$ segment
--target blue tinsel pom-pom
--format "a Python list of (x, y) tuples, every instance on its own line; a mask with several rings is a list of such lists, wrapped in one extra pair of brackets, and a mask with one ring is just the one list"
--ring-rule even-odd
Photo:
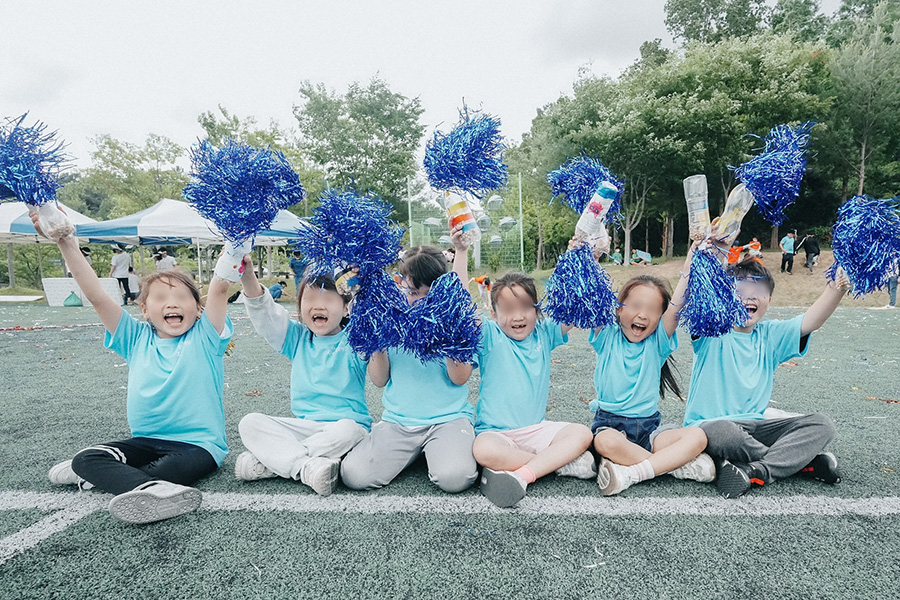
[(833, 281), (836, 275), (837, 266), (843, 267), (852, 284), (854, 296), (860, 297), (885, 287), (888, 272), (900, 258), (900, 207), (896, 198), (891, 200), (879, 200), (864, 195), (851, 198), (838, 209), (839, 218), (833, 227), (832, 247), (836, 263), (827, 271), (827, 277)]
[(692, 337), (719, 337), (728, 333), (735, 326), (742, 326), (750, 317), (736, 292), (734, 278), (726, 272), (715, 255), (716, 249), (698, 248), (694, 253), (690, 268), (687, 287), (684, 297), (684, 304), (678, 315), (680, 324), (687, 330)]
[(449, 189), (468, 192), (479, 198), (485, 191), (503, 187), (507, 181), (507, 166), (503, 161), (504, 144), (499, 130), (500, 120), (489, 115), (478, 113), (470, 114), (465, 107), (460, 113), (460, 121), (447, 135), (436, 131), (433, 139), (427, 144), (424, 161), (424, 165), (430, 185), (436, 189), (444, 190)]
[(403, 348), (423, 362), (438, 360), (449, 359), (464, 363), (471, 362), (480, 342), (481, 330), (476, 318), (477, 309), (468, 291), (463, 285), (455, 272), (449, 272), (439, 277), (433, 284), (428, 294), (411, 307), (408, 314), (409, 326), (403, 341)]
[(784, 210), (796, 201), (807, 163), (807, 149), (810, 139), (809, 132), (816, 123), (808, 122), (793, 128), (787, 125), (778, 125), (765, 136), (765, 147), (762, 153), (735, 169), (735, 175), (753, 195), (759, 213), (776, 227), (784, 221)]
[(61, 186), (57, 181), (59, 173), (66, 161), (62, 143), (55, 140), (56, 132), (46, 133), (46, 125), (39, 122), (29, 128), (21, 126), (27, 114), (15, 119), (10, 119), (0, 130), (0, 200), (16, 197), (20, 201), (36, 206), (55, 201), (57, 191)]
[(354, 191), (333, 189), (323, 192), (320, 197), (321, 204), (315, 211), (311, 221), (312, 227), (299, 229), (297, 247), (303, 251), (304, 255), (317, 263), (322, 271), (330, 273), (335, 269), (358, 265), (362, 275), (373, 273), (396, 261), (399, 253), (404, 229), (390, 219), (391, 207), (376, 197), (367, 195), (357, 195)]
[(222, 148), (217, 150), (207, 141), (200, 142), (191, 151), (193, 181), (184, 188), (183, 195), (203, 216), (213, 221), (227, 239), (237, 244), (249, 239), (272, 223), (278, 212), (304, 199), (306, 193), (297, 175), (283, 154), (267, 148), (258, 148), (228, 140)]
[(375, 352), (383, 351), (390, 347), (400, 347), (406, 329), (408, 304), (402, 292), (398, 287), (392, 277), (381, 270), (360, 276), (360, 288), (351, 307), (349, 322), (345, 330), (348, 342), (355, 351), (367, 359)]
[(584, 245), (565, 253), (558, 261), (546, 287), (545, 312), (557, 322), (586, 329), (606, 326), (615, 323), (618, 303), (607, 272), (594, 260), (590, 246)]
[(624, 182), (613, 176), (610, 172), (599, 160), (586, 156), (579, 156), (571, 159), (559, 168), (546, 174), (554, 197), (565, 196), (564, 202), (580, 214), (598, 189), (602, 182), (607, 181), (618, 189), (619, 193), (613, 202), (606, 216), (607, 223), (612, 223), (618, 220), (621, 207), (620, 200), (625, 188)]

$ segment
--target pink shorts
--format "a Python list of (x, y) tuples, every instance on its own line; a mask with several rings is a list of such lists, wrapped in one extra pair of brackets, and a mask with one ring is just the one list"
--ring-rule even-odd
[(546, 449), (561, 430), (573, 423), (566, 422), (546, 421), (546, 420), (534, 425), (516, 429), (500, 431), (496, 430), (488, 432), (499, 436), (511, 447), (535, 454)]

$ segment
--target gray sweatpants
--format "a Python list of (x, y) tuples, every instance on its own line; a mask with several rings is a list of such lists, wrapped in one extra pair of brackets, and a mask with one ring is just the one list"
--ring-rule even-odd
[(470, 421), (464, 417), (450, 422), (428, 426), (407, 427), (384, 421), (375, 424), (370, 432), (344, 459), (341, 465), (341, 477), (344, 485), (352, 489), (367, 490), (381, 488), (389, 483), (424, 452), (428, 467), (429, 479), (444, 491), (455, 493), (469, 488), (477, 478), (477, 465), (472, 453), (474, 430)]
[(251, 413), (242, 418), (239, 424), (239, 431), (243, 444), (264, 465), (281, 477), (298, 480), (302, 468), (311, 457), (339, 458), (345, 454), (365, 437), (366, 431), (364, 427), (349, 418), (333, 422), (314, 421), (292, 417), (287, 418), (270, 416), (258, 413)]
[(734, 421), (722, 419), (704, 422), (700, 424), (708, 439), (706, 452), (715, 458), (723, 458), (735, 463), (748, 464), (760, 470), (766, 482), (785, 478), (795, 474), (808, 465), (815, 456), (821, 453), (834, 436), (835, 430), (831, 420), (823, 414), (817, 413), (784, 418)]

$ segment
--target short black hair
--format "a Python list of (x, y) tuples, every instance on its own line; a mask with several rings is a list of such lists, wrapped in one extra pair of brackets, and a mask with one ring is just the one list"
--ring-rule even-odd
[(774, 291), (775, 282), (769, 270), (756, 257), (748, 257), (733, 265), (728, 268), (728, 273), (737, 278), (747, 277), (751, 277), (765, 284), (768, 288), (770, 297)]

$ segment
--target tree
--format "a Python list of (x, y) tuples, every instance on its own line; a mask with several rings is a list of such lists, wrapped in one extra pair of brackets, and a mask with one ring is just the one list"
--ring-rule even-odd
[(730, 38), (752, 34), (759, 30), (765, 14), (764, 0), (667, 0), (665, 7), (666, 16), (665, 21), (667, 28), (674, 38), (689, 42), (715, 42)]
[(321, 84), (315, 85), (306, 80), (299, 88), (305, 102), (293, 108), (300, 128), (300, 147), (310, 158), (316, 166), (324, 171), (330, 184), (340, 186), (354, 186), (361, 191), (372, 191), (393, 205), (399, 220), (406, 220), (406, 214), (401, 205), (407, 190), (407, 183), (416, 172), (415, 154), (421, 143), (424, 127), (418, 122), (423, 110), (419, 98), (411, 99), (390, 90), (386, 82), (375, 76), (366, 87), (357, 82), (350, 85), (345, 95), (338, 95)]
[(873, 155), (883, 152), (892, 132), (900, 122), (900, 38), (900, 22), (894, 23), (888, 20), (889, 15), (887, 3), (880, 3), (874, 10), (871, 20), (860, 22), (849, 40), (839, 48), (830, 65), (836, 99), (834, 111), (835, 121), (845, 126), (850, 133), (856, 150), (856, 159), (848, 157), (848, 161), (855, 166), (858, 182), (857, 193), (862, 195), (865, 184), (867, 163)]
[(820, 13), (820, 4), (818, 0), (778, 0), (770, 15), (769, 21), (772, 31), (778, 34), (787, 34), (800, 41), (815, 41), (823, 38), (829, 23), (828, 19)]

